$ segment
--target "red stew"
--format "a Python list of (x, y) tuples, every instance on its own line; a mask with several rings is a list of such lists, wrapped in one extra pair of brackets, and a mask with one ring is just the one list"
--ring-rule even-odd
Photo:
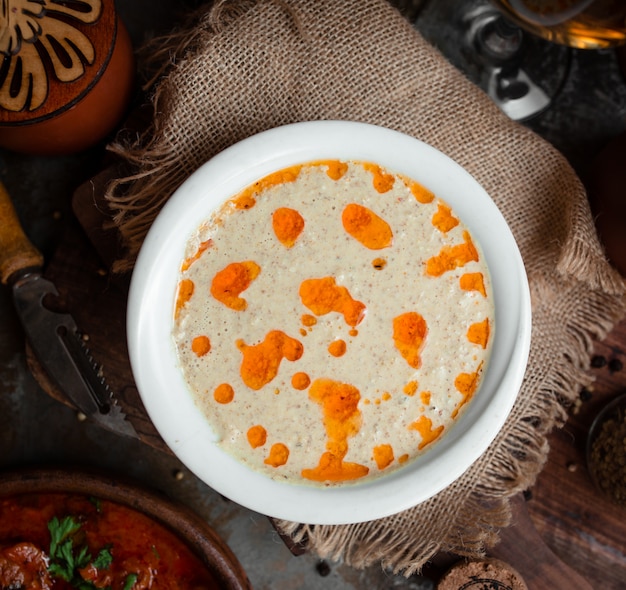
[[(206, 567), (182, 540), (163, 526), (141, 513), (119, 504), (74, 494), (49, 493), (45, 494), (28, 494), (0, 499), (0, 588), (23, 588), (31, 590), (63, 590), (80, 587), (116, 590), (216, 590), (219, 585)], [(64, 526), (71, 531), (56, 547), (51, 545), (55, 530), (58, 538)], [(62, 575), (73, 567), (73, 581), (65, 581)], [(64, 556), (69, 558), (70, 566)]]

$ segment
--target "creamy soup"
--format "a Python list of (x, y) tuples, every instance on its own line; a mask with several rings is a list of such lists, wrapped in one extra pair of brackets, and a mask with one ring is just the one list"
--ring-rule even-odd
[(392, 472), (423, 453), (450, 429), (477, 391), (488, 360), (495, 327), (490, 277), (480, 247), (449, 205), (415, 181), (368, 162), (323, 161), (294, 166), (266, 176), (225, 203), (189, 240), (179, 279), (173, 333), (182, 372), (196, 402), (219, 437), (219, 445), (248, 466), (278, 480), (324, 486), (363, 481)]

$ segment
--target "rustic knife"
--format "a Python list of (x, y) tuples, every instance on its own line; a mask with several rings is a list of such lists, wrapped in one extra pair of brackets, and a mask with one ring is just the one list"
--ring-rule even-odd
[(0, 182), (0, 281), (11, 288), (15, 307), (33, 353), (54, 385), (71, 400), (80, 411), (103, 427), (117, 434), (138, 438), (138, 434), (115, 401), (98, 367), (94, 362), (71, 315), (53, 311), (46, 307), (44, 300), (47, 296), (59, 296), (55, 286), (42, 276), (43, 256), (28, 239), (22, 229), (6, 188)]

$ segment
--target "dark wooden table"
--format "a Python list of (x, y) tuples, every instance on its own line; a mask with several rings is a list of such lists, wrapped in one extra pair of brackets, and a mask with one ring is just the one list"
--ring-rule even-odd
[(585, 454), (586, 439), (592, 420), (607, 401), (626, 390), (626, 321), (622, 321), (603, 342), (597, 342), (592, 372), (596, 379), (592, 388), (581, 392), (580, 403), (563, 428), (555, 431), (550, 437), (551, 448), (548, 461), (531, 492), (527, 507), (534, 525), (543, 539), (562, 560), (587, 578), (595, 589), (615, 589), (626, 588), (626, 508), (615, 505), (602, 496), (593, 486), (586, 467)]

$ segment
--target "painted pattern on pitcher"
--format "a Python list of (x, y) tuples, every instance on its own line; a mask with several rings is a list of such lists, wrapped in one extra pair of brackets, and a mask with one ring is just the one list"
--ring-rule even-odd
[(33, 111), (41, 107), (48, 98), (50, 83), (49, 76), (53, 75), (59, 82), (66, 83), (76, 81), (84, 75), (87, 67), (95, 62), (95, 50), (91, 40), (74, 25), (80, 23), (89, 25), (97, 22), (102, 12), (102, 0), (76, 0), (70, 3), (51, 0), (5, 0), (0, 3), (0, 51), (2, 58), (0, 69), (0, 108), (13, 112)]

